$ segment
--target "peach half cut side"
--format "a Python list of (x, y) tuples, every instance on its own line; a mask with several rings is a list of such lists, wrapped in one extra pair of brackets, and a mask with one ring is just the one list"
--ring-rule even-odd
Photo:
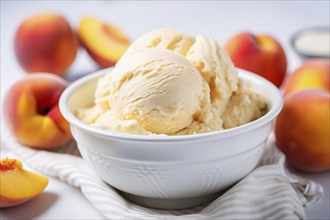
[(78, 33), (81, 41), (84, 46), (89, 54), (99, 66), (103, 68), (107, 67), (114, 66), (129, 46), (131, 41), (128, 38), (119, 28), (96, 19), (91, 17), (84, 17), (80, 22), (79, 29)]

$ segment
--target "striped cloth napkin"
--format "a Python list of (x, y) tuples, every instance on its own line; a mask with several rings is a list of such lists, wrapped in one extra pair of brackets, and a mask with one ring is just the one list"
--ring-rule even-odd
[(35, 150), (23, 146), (17, 142), (8, 130), (2, 127), (1, 134), (1, 145), (10, 149), (25, 163), (36, 170), (49, 176), (56, 177), (65, 182), (75, 187), (79, 187), (84, 196), (94, 205), (99, 212), (109, 219), (167, 219), (171, 220), (184, 219), (297, 219), (304, 219), (305, 215), (303, 207), (315, 202), (319, 199), (323, 191), (322, 187), (316, 183), (290, 174), (285, 168), (285, 157), (274, 145), (274, 136), (270, 137), (268, 145), (257, 168), (238, 183), (212, 202), (195, 208), (180, 210), (160, 210), (142, 207), (124, 199), (116, 190), (102, 181), (84, 161), (80, 156), (74, 141), (54, 151)]

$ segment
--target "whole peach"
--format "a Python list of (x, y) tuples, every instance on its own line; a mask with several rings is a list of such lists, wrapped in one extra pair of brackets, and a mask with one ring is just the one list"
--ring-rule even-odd
[(69, 124), (64, 118), (59, 110), (58, 103), (61, 94), (68, 85), (66, 81), (60, 77), (49, 73), (36, 73), (24, 77), (12, 85), (5, 95), (3, 103), (3, 110), (4, 118), (9, 128), (17, 139), (20, 142), (31, 147), (38, 148), (50, 148), (59, 146), (67, 142), (71, 139), (71, 134)]
[(63, 76), (76, 57), (78, 46), (77, 37), (64, 17), (56, 14), (38, 14), (27, 19), (18, 27), (15, 38), (15, 53), (18, 61), (24, 70), (30, 73), (37, 72), (48, 72)]
[(283, 108), (275, 122), (275, 134), (277, 146), (287, 156), (287, 161), (295, 167), (305, 171), (316, 172), (330, 169), (330, 93), (320, 89), (307, 89), (305, 90), (297, 91), (290, 94), (285, 98)]
[(323, 89), (330, 92), (330, 61), (327, 59), (313, 59), (305, 61), (301, 66), (296, 69), (290, 74), (288, 74), (285, 80), (283, 85), (284, 89), (284, 97), (291, 93), (295, 91), (310, 88), (316, 88)]
[(256, 35), (246, 32), (242, 32), (230, 38), (224, 45), (225, 50), (227, 51), (231, 58), (235, 66), (252, 72), (262, 76), (270, 81), (278, 87), (280, 86), (285, 76), (287, 67), (287, 61), (285, 53), (282, 47), (278, 41), (273, 37), (269, 35)]

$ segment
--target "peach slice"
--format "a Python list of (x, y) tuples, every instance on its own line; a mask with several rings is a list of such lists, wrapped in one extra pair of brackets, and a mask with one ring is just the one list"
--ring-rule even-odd
[(104, 23), (103, 22), (91, 17), (86, 17), (81, 20), (78, 33), (81, 41), (84, 46), (89, 54), (95, 61), (99, 66), (103, 68), (108, 67), (115, 65), (120, 58), (129, 46), (130, 45), (130, 41), (122, 31), (118, 28), (112, 25)]
[(48, 179), (45, 177), (40, 175), (23, 169), (23, 166), (21, 162), (15, 159), (6, 158), (1, 160), (0, 161), (0, 207), (10, 207), (18, 205), (26, 202), (33, 198), (42, 192), (48, 184)]

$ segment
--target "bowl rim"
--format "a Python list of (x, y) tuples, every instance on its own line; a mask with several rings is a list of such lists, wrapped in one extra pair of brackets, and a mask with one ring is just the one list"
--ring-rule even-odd
[(113, 131), (105, 130), (88, 125), (77, 118), (70, 110), (67, 103), (69, 99), (76, 89), (90, 80), (101, 77), (103, 75), (113, 70), (113, 67), (109, 67), (89, 74), (75, 81), (67, 87), (61, 95), (59, 102), (59, 107), (63, 116), (70, 124), (96, 136), (120, 140), (131, 141), (156, 142), (167, 142), (190, 141), (202, 140), (216, 138), (218, 139), (238, 135), (253, 130), (270, 122), (278, 115), (282, 108), (283, 104), (283, 98), (278, 88), (268, 80), (256, 74), (236, 67), (239, 76), (243, 75), (254, 83), (263, 85), (269, 89), (273, 97), (271, 97), (273, 104), (267, 113), (261, 117), (253, 121), (233, 128), (197, 134), (183, 135), (174, 136), (166, 135), (143, 135), (122, 133)]

